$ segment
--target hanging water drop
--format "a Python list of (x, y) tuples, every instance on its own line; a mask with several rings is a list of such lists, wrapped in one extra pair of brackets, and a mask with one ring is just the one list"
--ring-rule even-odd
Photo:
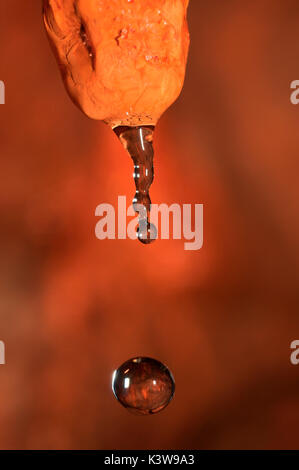
[(115, 395), (119, 402), (126, 408), (134, 413), (143, 415), (154, 414), (162, 410), (168, 405), (172, 398), (175, 390), (175, 383), (172, 375), (168, 368), (159, 361), (151, 358), (143, 357), (136, 357), (125, 362), (114, 372), (112, 382), (112, 388)]
[(140, 126), (134, 127), (124, 126), (114, 127), (114, 131), (132, 158), (134, 165), (134, 171), (133, 175), (136, 188), (136, 192), (133, 201), (133, 205), (135, 212), (139, 214), (139, 226), (137, 230), (137, 236), (140, 242), (144, 244), (148, 244), (154, 241), (157, 237), (157, 230), (154, 224), (150, 223), (151, 200), (149, 194), (149, 190), (154, 178), (153, 159), (154, 154), (153, 145), (153, 138), (154, 126)]

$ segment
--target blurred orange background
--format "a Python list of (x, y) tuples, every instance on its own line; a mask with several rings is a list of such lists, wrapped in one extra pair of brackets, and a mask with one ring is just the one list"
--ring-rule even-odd
[[(89, 120), (69, 101), (44, 31), (39, 0), (2, 0), (0, 6), (0, 78), (6, 84), (6, 105), (0, 106), (1, 198), (0, 338), (6, 344), (6, 364), (0, 366), (0, 449), (279, 449), (298, 448), (299, 402), (299, 368), (290, 364), (290, 342), (299, 337), (298, 286), (299, 108), (290, 103), (290, 82), (299, 78), (299, 6), (297, 0), (209, 0), (191, 0), (189, 10), (191, 45), (186, 80), (182, 95), (157, 124), (155, 139), (155, 180), (151, 191), (152, 203), (204, 203), (204, 247), (198, 251), (184, 251), (183, 241), (157, 241), (149, 247), (130, 240), (97, 240), (94, 233), (96, 206), (103, 202), (116, 204), (118, 195), (133, 196), (132, 162), (111, 130), (102, 123)], [(165, 411), (153, 417), (133, 416), (118, 404), (111, 391), (112, 370), (134, 355), (148, 355), (167, 363), (176, 378), (176, 397)]]

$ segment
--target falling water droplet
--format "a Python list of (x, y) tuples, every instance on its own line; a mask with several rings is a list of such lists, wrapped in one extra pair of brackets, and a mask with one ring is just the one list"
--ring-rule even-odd
[(175, 388), (175, 383), (172, 375), (168, 368), (159, 361), (151, 358), (143, 357), (138, 357), (129, 360), (124, 363), (114, 372), (112, 382), (112, 388), (115, 395), (119, 402), (126, 408), (136, 414), (146, 415), (156, 413), (163, 410), (169, 403), (173, 396)]
[(154, 154), (153, 147), (153, 138), (154, 126), (140, 126), (134, 127), (124, 126), (120, 126), (113, 129), (132, 158), (134, 165), (134, 171), (133, 175), (136, 188), (136, 192), (133, 201), (133, 205), (135, 212), (139, 214), (139, 226), (137, 230), (137, 235), (140, 242), (148, 244), (154, 241), (157, 237), (157, 230), (154, 224), (150, 223), (150, 218), (151, 200), (149, 194), (149, 190), (154, 178), (153, 159)]

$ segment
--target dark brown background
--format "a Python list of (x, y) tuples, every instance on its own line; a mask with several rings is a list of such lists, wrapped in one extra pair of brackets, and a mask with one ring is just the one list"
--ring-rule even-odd
[[(156, 130), (156, 178), (151, 192), (153, 202), (204, 203), (204, 248), (197, 252), (184, 252), (183, 241), (158, 241), (148, 248), (133, 241), (99, 241), (94, 237), (95, 207), (103, 201), (115, 204), (118, 195), (133, 196), (132, 163), (109, 128), (101, 123), (89, 120), (75, 108), (66, 94), (43, 29), (39, 0), (0, 0), (0, 79), (6, 83), (6, 105), (0, 107), (1, 183), (1, 298), (0, 337), (6, 344), (7, 365), (0, 366), (0, 448), (76, 448), (120, 449), (151, 448), (298, 448), (299, 400), (299, 367), (290, 365), (290, 342), (299, 337), (298, 296), (298, 193), (299, 108), (290, 103), (290, 82), (299, 78), (299, 9), (298, 0), (191, 0), (189, 12), (191, 47), (185, 87), (179, 100), (162, 118)], [(176, 377), (177, 392), (171, 405), (159, 415), (148, 417), (132, 416), (115, 401), (110, 388), (111, 372), (126, 359), (138, 354), (154, 356), (168, 364)]]

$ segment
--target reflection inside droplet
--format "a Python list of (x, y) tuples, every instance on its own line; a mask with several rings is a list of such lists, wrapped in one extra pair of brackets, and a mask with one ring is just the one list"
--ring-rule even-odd
[(143, 415), (156, 413), (162, 410), (168, 405), (172, 398), (174, 393), (175, 387), (173, 376), (167, 367), (159, 361), (151, 358), (143, 357), (138, 357), (129, 360), (124, 363), (114, 372), (112, 382), (112, 388), (115, 395), (119, 402), (126, 408), (134, 413)]

